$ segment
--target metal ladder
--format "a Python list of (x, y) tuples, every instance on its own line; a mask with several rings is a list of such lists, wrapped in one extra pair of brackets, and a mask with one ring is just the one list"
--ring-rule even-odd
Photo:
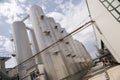
[(111, 14), (119, 23), (120, 21), (120, 0), (99, 0), (104, 6)]

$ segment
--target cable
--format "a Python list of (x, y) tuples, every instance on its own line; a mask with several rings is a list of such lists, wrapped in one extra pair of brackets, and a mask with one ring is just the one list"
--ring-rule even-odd
[(21, 65), (26, 62), (38, 55), (40, 54), (44, 54), (42, 52), (46, 51), (47, 50), (53, 46), (54, 46), (58, 43), (62, 41), (64, 39), (75, 33), (80, 30), (84, 28), (84, 26), (89, 25), (90, 25), (95, 22), (91, 20), (92, 21), (89, 21), (84, 24), (70, 33), (62, 38), (58, 40), (44, 49), (37, 53), (31, 57), (27, 59), (21, 63), (9, 70), (10, 71)]
[[(83, 30), (88, 27), (93, 23), (94, 23), (94, 21), (90, 21), (86, 23), (73, 31), (67, 35), (57, 41), (44, 49), (30, 58), (18, 65), (16, 66), (18, 66), (31, 59), (32, 58), (33, 58), (39, 54), (40, 54), (45, 51), (53, 46), (58, 46), (55, 44), (57, 44), (62, 41), (68, 38), (69, 37), (71, 36), (69, 35), (73, 35), (77, 33), (82, 30)], [(21, 79), (22, 80), (29, 76), (29, 75), (26, 76)], [(43, 54), (44, 54), (45, 53), (43, 53)]]

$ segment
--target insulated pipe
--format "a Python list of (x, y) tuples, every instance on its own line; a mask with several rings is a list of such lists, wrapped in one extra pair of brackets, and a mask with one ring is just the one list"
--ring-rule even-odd
[[(34, 30), (32, 28), (26, 27), (27, 30), (29, 30), (30, 38), (32, 43), (33, 55), (34, 55), (39, 52), (40, 52), (36, 38)], [(39, 55), (35, 57), (35, 60), (36, 64), (42, 64), (43, 63), (42, 60), (40, 53)]]
[[(20, 21), (17, 21), (12, 24), (13, 31), (14, 41), (15, 39), (16, 53), (17, 55), (16, 56), (18, 64), (22, 63), (24, 61), (32, 56), (32, 52), (29, 44), (29, 41), (27, 33), (25, 24), (24, 23)], [(24, 77), (27, 73), (27, 71), (25, 70), (27, 70), (35, 64), (34, 60), (32, 58), (31, 60), (24, 64), (21, 64), (18, 68), (20, 79)]]
[(29, 15), (28, 15), (22, 19), (21, 22), (25, 22), (24, 21), (29, 18)]
[[(39, 52), (40, 52), (36, 38), (35, 34), (33, 29), (29, 28), (30, 39), (31, 39), (33, 51), (33, 55), (34, 55)], [(42, 64), (42, 61), (40, 53), (39, 55), (35, 57), (36, 63), (37, 64)]]

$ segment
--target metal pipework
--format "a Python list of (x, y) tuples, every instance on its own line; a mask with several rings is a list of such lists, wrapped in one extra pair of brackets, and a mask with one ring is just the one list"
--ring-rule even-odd
[(24, 21), (29, 18), (29, 15), (28, 15), (22, 19), (21, 22), (25, 22)]
[[(32, 28), (26, 27), (27, 30), (29, 30), (30, 37), (32, 45), (33, 51), (33, 55), (34, 55), (40, 51), (39, 47), (38, 46), (38, 45), (35, 34), (34, 30)], [(35, 59), (36, 63), (37, 64), (43, 63), (42, 62), (41, 55), (38, 55), (38, 57), (37, 55)]]
[(26, 28), (26, 29), (32, 31), (34, 29), (27, 27)]
[[(26, 27), (24, 23), (20, 21), (17, 21), (13, 23), (12, 26), (13, 32), (14, 36), (13, 34), (15, 41), (16, 51), (17, 55), (16, 56), (18, 64), (22, 63), (23, 61), (33, 56), (32, 53), (29, 43), (28, 35), (26, 29)], [(18, 67), (19, 71), (19, 75), (21, 79), (22, 78), (25, 76), (26, 72), (26, 70), (33, 66), (35, 64), (34, 59), (31, 59), (30, 62), (25, 63), (27, 64), (21, 65)], [(24, 69), (23, 67), (24, 65)]]

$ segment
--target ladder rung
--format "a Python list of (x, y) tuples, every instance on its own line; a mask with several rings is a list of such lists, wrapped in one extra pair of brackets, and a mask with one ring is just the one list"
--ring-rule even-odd
[(105, 2), (107, 0), (102, 1), (102, 0), (99, 1), (101, 2)]
[(120, 19), (120, 15), (119, 17), (116, 19)]
[(107, 4), (109, 4), (107, 8), (111, 7), (110, 6), (114, 1), (114, 0), (111, 2)]
[[(119, 15), (120, 15), (120, 12), (116, 9), (120, 7), (120, 4), (115, 7), (116, 6), (112, 5), (115, 0), (110, 1), (108, 0), (99, 0), (104, 6), (111, 14), (119, 23), (120, 21), (120, 16), (118, 17), (117, 17), (111, 12), (114, 11)], [(107, 5), (105, 5), (106, 2)], [(110, 10), (110, 8), (111, 8), (111, 9)]]
[(119, 5), (114, 8), (118, 8), (120, 5), (119, 3)]

